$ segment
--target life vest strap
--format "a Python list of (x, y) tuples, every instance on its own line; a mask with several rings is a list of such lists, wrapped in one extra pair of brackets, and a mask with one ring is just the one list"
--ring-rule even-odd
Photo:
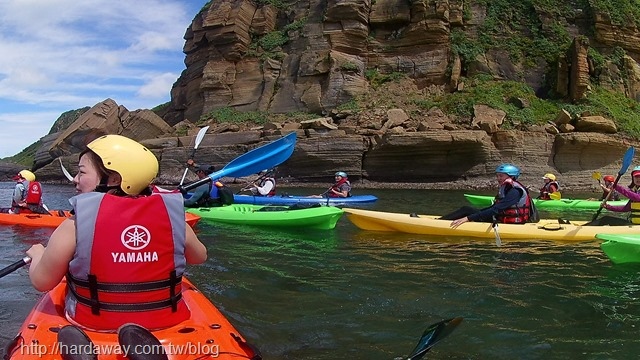
[(98, 290), (106, 292), (139, 292), (160, 290), (174, 287), (182, 281), (182, 276), (176, 276), (174, 269), (169, 279), (155, 281), (131, 283), (104, 283), (98, 282), (92, 283), (91, 278), (95, 279), (95, 275), (89, 275), (89, 280), (88, 281), (76, 278), (69, 274), (68, 275), (68, 281), (72, 282), (75, 286), (90, 289), (93, 287)]
[[(136, 303), (116, 303), (97, 302), (92, 299), (79, 295), (73, 287), (69, 287), (72, 294), (78, 303), (92, 307), (92, 314), (93, 312), (93, 304), (98, 303), (99, 305), (99, 310), (118, 312), (136, 312), (157, 310), (169, 307), (173, 308), (173, 304), (176, 303), (182, 299), (182, 294), (180, 293), (168, 299), (150, 302)], [(97, 315), (100, 313), (95, 313), (93, 314)]]
[[(177, 311), (178, 303), (182, 297), (182, 293), (177, 291), (177, 285), (181, 284), (182, 276), (177, 276), (176, 270), (171, 270), (169, 279), (154, 281), (134, 283), (99, 283), (95, 275), (88, 275), (88, 280), (82, 280), (74, 277), (68, 272), (66, 280), (70, 283), (68, 287), (71, 293), (78, 302), (91, 308), (92, 314), (99, 315), (100, 310), (119, 312), (133, 312), (155, 310), (170, 307), (174, 313)], [(99, 292), (133, 293), (137, 292), (163, 290), (164, 289), (169, 289), (169, 297), (164, 300), (150, 302), (134, 303), (115, 303), (101, 302), (99, 299)], [(89, 290), (90, 297), (88, 298), (79, 294), (78, 295), (77, 288), (85, 288)]]

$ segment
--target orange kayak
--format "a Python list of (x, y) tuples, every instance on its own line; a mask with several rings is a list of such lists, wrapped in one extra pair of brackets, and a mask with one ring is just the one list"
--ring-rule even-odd
[(66, 219), (70, 215), (69, 211), (57, 210), (52, 210), (48, 212), (52, 215), (29, 213), (22, 213), (18, 214), (0, 213), (0, 224), (13, 225), (21, 225), (35, 227), (56, 227)]
[[(249, 345), (241, 335), (225, 317), (187, 278), (183, 276), (183, 297), (191, 312), (191, 318), (175, 326), (153, 332), (154, 336), (159, 339), (170, 360), (203, 359), (260, 359), (259, 352)], [(66, 320), (63, 312), (66, 287), (66, 281), (64, 280), (52, 290), (44, 294), (43, 298), (35, 305), (12, 342), (8, 345), (5, 359), (60, 360), (60, 346), (57, 340), (57, 333), (61, 327), (71, 324)], [(98, 360), (126, 360), (115, 333), (94, 332), (85, 330), (98, 354)], [(65, 344), (70, 349), (70, 344)]]
[[(69, 211), (64, 210), (51, 210), (50, 215), (30, 213), (26, 214), (18, 214), (0, 213), (0, 224), (11, 225), (19, 225), (35, 227), (50, 227), (55, 228), (70, 215)], [(185, 220), (192, 228), (197, 224), (200, 219), (198, 215), (187, 213), (185, 213)]]

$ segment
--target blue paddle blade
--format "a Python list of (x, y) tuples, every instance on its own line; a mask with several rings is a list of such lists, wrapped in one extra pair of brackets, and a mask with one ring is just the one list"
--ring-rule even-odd
[(292, 154), (294, 150), (296, 141), (296, 133), (293, 132), (277, 140), (252, 150), (238, 157), (226, 165), (224, 168), (209, 175), (212, 180), (216, 180), (225, 176), (234, 177), (239, 177), (251, 175), (257, 173), (262, 170), (274, 167), (287, 160)]
[(632, 146), (627, 149), (627, 150), (623, 158), (622, 166), (618, 174), (623, 175), (627, 170), (629, 166), (630, 166), (634, 156), (635, 151), (633, 146)]

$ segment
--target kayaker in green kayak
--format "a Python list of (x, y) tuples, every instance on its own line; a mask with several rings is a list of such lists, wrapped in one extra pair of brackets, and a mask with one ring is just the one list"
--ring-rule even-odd
[[(184, 220), (183, 200), (181, 193), (153, 193), (149, 185), (158, 173), (158, 160), (151, 151), (135, 141), (120, 135), (105, 135), (89, 143), (80, 156), (78, 173), (73, 181), (80, 194), (70, 199), (76, 215), (67, 219), (51, 235), (46, 248), (40, 244), (33, 245), (26, 253), (31, 259), (29, 276), (34, 287), (41, 291), (51, 290), (66, 277), (69, 284), (65, 304), (65, 312), (68, 320), (79, 326), (65, 326), (58, 333), (58, 340), (63, 343), (71, 341), (89, 342), (88, 338), (80, 328), (109, 332), (116, 332), (144, 337), (160, 344), (146, 329), (157, 329), (173, 326), (190, 317), (190, 311), (181, 296), (181, 279), (187, 263), (198, 264), (207, 260), (207, 250)], [(88, 358), (95, 359), (93, 352)]]
[(617, 206), (603, 202), (602, 207), (610, 211), (617, 212), (629, 212), (628, 220), (610, 216), (605, 216), (597, 220), (596, 223), (590, 225), (621, 225), (640, 224), (640, 166), (637, 166), (631, 171), (632, 181), (628, 187), (618, 184), (612, 189), (630, 200), (625, 205)]
[(516, 180), (520, 174), (520, 169), (516, 166), (512, 164), (500, 164), (495, 171), (499, 186), (495, 201), (492, 206), (479, 210), (469, 206), (465, 206), (455, 211), (439, 218), (445, 220), (453, 220), (450, 226), (455, 229), (462, 224), (469, 221), (478, 222), (491, 222), (521, 224), (528, 222), (532, 222), (537, 217), (537, 213), (532, 205), (532, 200), (526, 187)]
[(601, 201), (605, 199), (606, 199), (609, 194), (610, 190), (614, 192), (608, 197), (609, 201), (618, 201), (620, 200), (620, 196), (618, 192), (617, 191), (612, 189), (612, 186), (615, 181), (615, 177), (611, 175), (607, 175), (603, 177), (604, 184), (600, 183), (599, 184), (603, 191), (603, 193), (600, 199)]
[(551, 173), (548, 173), (543, 176), (544, 185), (540, 189), (539, 196), (536, 198), (543, 200), (552, 200), (550, 199), (559, 200), (560, 198), (560, 186), (557, 180), (555, 175)]

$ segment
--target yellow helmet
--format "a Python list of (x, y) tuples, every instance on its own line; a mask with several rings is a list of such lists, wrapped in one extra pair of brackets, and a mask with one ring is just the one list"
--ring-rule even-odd
[(557, 180), (555, 175), (551, 173), (548, 173), (543, 176), (543, 179), (549, 179), (553, 181)]
[(36, 177), (34, 173), (30, 171), (25, 169), (26, 170), (21, 170), (14, 178), (14, 180), (19, 180), (17, 179), (21, 178), (25, 179), (30, 182), (35, 181)]
[(119, 135), (105, 135), (96, 139), (86, 146), (98, 155), (102, 160), (104, 166), (108, 169), (116, 172), (122, 177), (121, 189), (126, 193), (130, 195), (136, 195), (140, 193), (147, 187), (157, 175), (159, 167), (157, 159), (153, 153), (141, 144), (129, 138)]

